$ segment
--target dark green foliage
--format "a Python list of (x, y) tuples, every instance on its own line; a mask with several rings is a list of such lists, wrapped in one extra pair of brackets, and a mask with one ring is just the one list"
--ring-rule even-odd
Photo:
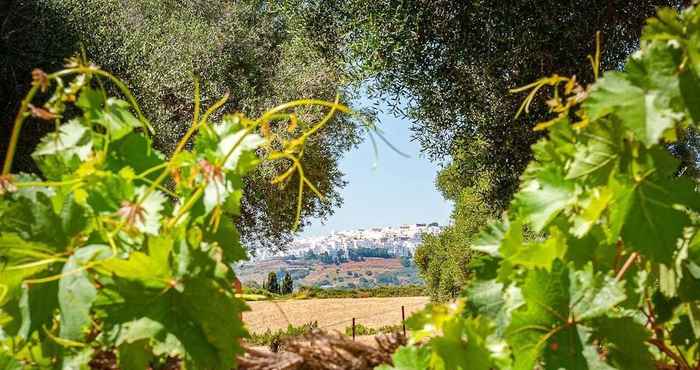
[[(468, 285), (463, 297), (448, 305), (432, 305), (408, 320), (414, 341), (423, 347), (398, 350), (394, 364), (419, 363), (430, 369), (509, 369), (513, 370), (604, 369), (693, 369), (699, 367), (700, 318), (700, 277), (697, 256), (700, 227), (700, 196), (697, 179), (682, 170), (686, 165), (668, 153), (668, 147), (678, 143), (686, 129), (699, 129), (694, 103), (700, 89), (700, 8), (698, 4), (681, 12), (661, 8), (645, 27), (640, 48), (628, 59), (622, 72), (606, 72), (590, 85), (579, 85), (575, 79), (558, 75), (542, 78), (522, 90), (531, 92), (524, 105), (525, 109), (538, 92), (545, 94), (554, 118), (536, 126), (547, 131), (547, 136), (533, 145), (534, 160), (529, 163), (508, 212), (481, 232), (471, 248), (486, 255), (475, 260), (474, 279)], [(597, 67), (597, 56), (593, 56), (591, 66)]]
[(278, 283), (277, 274), (274, 272), (270, 272), (268, 275), (266, 283), (264, 286), (269, 292), (279, 294), (281, 293), (280, 288)]
[(490, 214), (487, 208), (478, 197), (473, 194), (469, 189), (465, 189), (455, 206), (452, 217), (454, 223), (436, 235), (425, 235), (422, 244), (415, 250), (414, 261), (419, 270), (421, 276), (425, 282), (429, 293), (432, 299), (438, 301), (447, 301), (457, 297), (472, 275), (472, 267), (470, 263), (474, 254), (470, 247), (475, 235), (488, 219)]
[(582, 62), (593, 48), (596, 31), (602, 31), (604, 52), (602, 70), (619, 69), (638, 43), (644, 21), (660, 6), (677, 6), (690, 1), (672, 0), (605, 0), (545, 1), (523, 0), (511, 1), (491, 0), (463, 1), (441, 0), (436, 1), (412, 0), (398, 2), (387, 0), (316, 0), (312, 1), (292, 1), (290, 6), (306, 29), (316, 33), (316, 39), (326, 53), (347, 61), (349, 74), (356, 80), (369, 81), (370, 92), (396, 104), (398, 113), (411, 119), (416, 137), (430, 158), (450, 163), (442, 172), (461, 188), (472, 187), (486, 176), (490, 185), (479, 190), (487, 205), (496, 210), (505, 209), (519, 182), (518, 178), (532, 157), (530, 147), (541, 135), (530, 129), (547, 114), (544, 103), (533, 106), (529, 115), (512, 120), (521, 100), (507, 91), (531, 82), (542, 76), (554, 73), (577, 76), (580, 81), (591, 82), (593, 76), (588, 65)]
[(281, 287), (280, 294), (291, 294), (293, 291), (293, 281), (291, 276), (287, 271), (284, 276)]
[(348, 248), (347, 252), (348, 254), (348, 258), (353, 261), (361, 261), (368, 257), (377, 258), (394, 258), (389, 253), (388, 249), (382, 248), (356, 247), (358, 248)]
[[(258, 115), (262, 106), (269, 107), (299, 98), (333, 99), (340, 92), (345, 100), (352, 99), (348, 91), (343, 91), (343, 80), (336, 61), (317, 52), (308, 34), (301, 29), (273, 2), (208, 0), (204, 1), (98, 0), (43, 0), (33, 1), (5, 0), (0, 7), (0, 118), (0, 158), (4, 158), (14, 115), (31, 80), (31, 69), (54, 70), (64, 63), (64, 59), (84, 49), (89, 59), (102, 68), (121, 76), (134, 92), (157, 131), (154, 140), (157, 148), (169, 155), (192, 121), (194, 75), (202, 81), (203, 104), (207, 107), (227, 93), (231, 96), (222, 111)], [(296, 205), (295, 186), (282, 187), (270, 184), (270, 180), (287, 168), (284, 163), (264, 165), (246, 180), (245, 193), (237, 225), (248, 248), (283, 248), (290, 239)], [(358, 141), (358, 127), (347, 117), (334, 119), (319, 135), (309, 142), (305, 152), (306, 175), (326, 197), (325, 202), (310, 197), (304, 198), (303, 221), (313, 217), (325, 218), (341, 201), (339, 190), (345, 184), (337, 165), (338, 158)], [(30, 155), (37, 141), (53, 127), (37, 120), (27, 124), (20, 141), (16, 171), (37, 171)], [(298, 112), (308, 120), (319, 118), (320, 111), (314, 108)]]

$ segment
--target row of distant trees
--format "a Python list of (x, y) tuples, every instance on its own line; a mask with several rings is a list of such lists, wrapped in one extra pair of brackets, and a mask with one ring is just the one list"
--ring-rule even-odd
[(334, 253), (332, 254), (326, 251), (319, 254), (312, 251), (307, 251), (304, 255), (304, 259), (311, 260), (318, 260), (322, 263), (327, 264), (339, 264), (351, 261), (363, 261), (367, 258), (393, 258), (394, 256), (390, 254), (388, 249), (384, 248), (377, 248), (359, 247), (357, 248), (350, 248), (347, 250), (347, 254), (341, 253)]
[(276, 294), (291, 294), (293, 291), (293, 281), (291, 275), (287, 272), (282, 280), (281, 285), (278, 281), (278, 275), (274, 272), (270, 272), (267, 277), (267, 279), (263, 281), (263, 289)]

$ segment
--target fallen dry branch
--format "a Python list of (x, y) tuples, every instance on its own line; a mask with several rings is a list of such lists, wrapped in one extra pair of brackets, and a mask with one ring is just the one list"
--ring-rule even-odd
[(245, 346), (246, 354), (238, 358), (239, 369), (252, 370), (368, 370), (382, 364), (392, 364), (391, 356), (398, 347), (406, 343), (405, 337), (399, 333), (376, 336), (377, 345), (373, 346), (353, 341), (340, 333), (315, 330), (308, 334), (285, 340), (283, 344), (283, 351), (277, 353), (261, 351)]

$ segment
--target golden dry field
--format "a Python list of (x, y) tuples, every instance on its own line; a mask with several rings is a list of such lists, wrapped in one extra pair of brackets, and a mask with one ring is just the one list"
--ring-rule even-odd
[(250, 331), (256, 333), (261, 333), (269, 329), (274, 330), (286, 328), (290, 324), (297, 326), (310, 322), (317, 321), (320, 328), (344, 332), (345, 328), (351, 325), (352, 317), (356, 317), (356, 323), (372, 328), (377, 328), (388, 325), (401, 324), (401, 305), (405, 307), (406, 317), (424, 307), (429, 301), (429, 297), (389, 297), (387, 298), (341, 298), (247, 302), (252, 310), (243, 314), (243, 318)]

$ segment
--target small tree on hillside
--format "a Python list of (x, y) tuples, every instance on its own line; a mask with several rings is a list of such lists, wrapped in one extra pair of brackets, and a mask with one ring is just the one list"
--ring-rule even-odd
[(281, 289), (281, 293), (284, 294), (291, 294), (293, 291), (293, 281), (291, 275), (287, 272), (284, 277), (283, 280)]
[(281, 292), (280, 291), (277, 279), (277, 274), (274, 272), (269, 272), (266, 287), (269, 292), (278, 294)]

